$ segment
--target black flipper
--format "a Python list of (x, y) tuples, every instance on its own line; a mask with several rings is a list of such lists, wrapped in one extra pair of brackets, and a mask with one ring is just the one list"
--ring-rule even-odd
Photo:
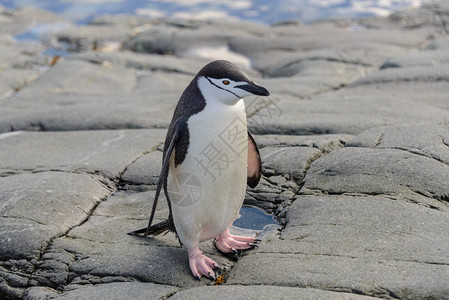
[(260, 180), (262, 173), (262, 166), (260, 154), (257, 146), (254, 139), (248, 130), (248, 146), (247, 179), (247, 185), (252, 188), (256, 187)]
[[(188, 136), (187, 126), (185, 118), (180, 118), (172, 128), (170, 128), (165, 141), (164, 151), (162, 167), (157, 186), (154, 201), (148, 225), (146, 228), (141, 229), (128, 233), (131, 235), (139, 235), (143, 233), (145, 237), (151, 234), (156, 235), (166, 230), (172, 230), (174, 226), (171, 216), (171, 207), (169, 198), (166, 190), (170, 159), (175, 148), (176, 150), (175, 165), (179, 164), (180, 156), (182, 156), (181, 161), (182, 162), (185, 156), (185, 151), (179, 147), (184, 148), (185, 141)], [(158, 199), (163, 186), (164, 188), (170, 210), (170, 214), (169, 219), (157, 224), (151, 226), (156, 211)]]
[(169, 163), (172, 152), (179, 138), (180, 134), (178, 123), (174, 126), (174, 130), (168, 149), (164, 152), (163, 163), (161, 173), (158, 182), (155, 197), (153, 204), (152, 210), (146, 232), (144, 236), (148, 236), (150, 229), (155, 213), (157, 207), (157, 203), (161, 190), (163, 184), (166, 180), (168, 175)]

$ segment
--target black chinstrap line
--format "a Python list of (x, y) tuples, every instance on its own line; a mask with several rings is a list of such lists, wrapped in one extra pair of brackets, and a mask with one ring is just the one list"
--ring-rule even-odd
[(238, 98), (240, 98), (240, 99), (244, 97), (241, 97), (233, 92), (219, 86), (214, 83), (207, 77), (205, 77), (210, 83), (218, 88), (228, 92), (232, 94)]

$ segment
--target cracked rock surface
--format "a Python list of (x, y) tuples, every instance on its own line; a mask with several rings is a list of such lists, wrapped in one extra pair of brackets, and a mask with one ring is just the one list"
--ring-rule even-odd
[[(257, 299), (449, 299), (449, 123), (449, 6), (444, 0), (415, 9), (397, 12), (386, 18), (325, 20), (305, 25), (289, 22), (270, 26), (241, 22), (152, 19), (128, 16), (104, 16), (84, 25), (75, 25), (50, 13), (27, 8), (10, 11), (0, 7), (0, 299), (207, 299), (215, 297)], [(245, 99), (249, 126), (260, 148), (264, 174), (257, 188), (247, 190), (245, 203), (273, 214), (280, 224), (258, 231), (233, 226), (232, 231), (261, 238), (260, 246), (235, 258), (221, 255), (209, 240), (199, 246), (224, 268), (216, 284), (204, 278), (197, 282), (190, 274), (186, 251), (172, 233), (151, 238), (141, 238), (125, 234), (147, 225), (159, 173), (166, 130), (181, 92), (200, 68), (212, 59), (229, 59), (243, 66), (254, 80), (270, 89), (270, 98), (252, 97)], [(13, 38), (37, 23), (68, 24), (38, 41), (19, 42)], [(46, 48), (63, 44), (70, 47), (71, 54), (61, 59), (40, 54)], [(161, 221), (167, 217), (169, 207), (162, 198), (154, 219)]]

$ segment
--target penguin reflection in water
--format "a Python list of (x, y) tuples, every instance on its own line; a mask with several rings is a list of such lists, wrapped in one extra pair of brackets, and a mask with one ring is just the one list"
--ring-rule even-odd
[[(261, 175), (261, 162), (258, 149), (253, 138), (247, 129), (245, 106), (242, 98), (249, 95), (268, 96), (269, 92), (249, 79), (241, 69), (228, 61), (218, 60), (210, 63), (201, 69), (184, 91), (176, 107), (169, 127), (164, 146), (162, 169), (159, 179), (148, 227), (130, 234), (158, 234), (167, 230), (174, 231), (183, 245), (187, 248), (190, 268), (195, 278), (199, 279), (203, 276), (215, 280), (214, 269), (220, 268), (216, 262), (203, 254), (199, 247), (200, 242), (214, 238), (216, 247), (223, 253), (230, 253), (255, 248), (256, 238), (232, 235), (229, 230), (238, 215), (244, 199), (246, 186), (255, 187), (259, 182)], [(151, 226), (162, 186), (165, 193), (170, 211), (168, 220)]]

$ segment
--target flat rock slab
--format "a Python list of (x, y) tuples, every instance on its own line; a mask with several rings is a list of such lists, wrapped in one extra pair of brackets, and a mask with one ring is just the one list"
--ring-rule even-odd
[(444, 249), (449, 242), (444, 229), (449, 225), (448, 213), (378, 196), (300, 196), (293, 203), (288, 213), (286, 228), (280, 239), (274, 239), (260, 245), (259, 249), (241, 258), (232, 270), (227, 284), (297, 286), (345, 292), (350, 292), (377, 297), (420, 298), (431, 297), (446, 298), (448, 290), (447, 281), (449, 277), (448, 256)]
[(349, 300), (378, 299), (357, 294), (333, 292), (309, 288), (283, 287), (276, 286), (254, 285), (245, 286), (237, 285), (225, 285), (223, 286), (203, 287), (193, 288), (186, 290), (179, 291), (170, 298), (175, 299), (208, 299), (223, 298), (223, 297), (231, 299), (311, 299), (332, 299)]
[[(362, 134), (359, 140), (357, 137), (344, 148), (335, 151), (313, 162), (304, 181), (303, 193), (325, 192), (331, 194), (356, 193), (377, 195), (381, 194), (404, 199), (447, 211), (449, 195), (449, 166), (447, 162), (449, 149), (446, 143), (449, 132), (446, 127), (428, 126), (405, 126), (374, 129)], [(411, 138), (421, 132), (424, 139), (418, 140)], [(376, 138), (372, 139), (375, 131)]]
[(272, 101), (249, 116), (248, 123), (252, 131), (259, 134), (330, 134), (356, 134), (373, 127), (400, 124), (416, 123), (445, 124), (449, 121), (448, 106), (446, 99), (449, 85), (445, 83), (449, 77), (446, 64), (440, 66), (420, 66), (397, 68), (389, 68), (373, 72), (359, 79), (347, 87), (327, 93), (323, 93), (307, 99), (300, 100), (283, 96), (271, 97)]
[(125, 172), (121, 178), (125, 183), (129, 183), (135, 185), (143, 184), (148, 185), (156, 185), (159, 179), (162, 167), (162, 158), (163, 154), (162, 151), (154, 151), (141, 157), (128, 167)]
[(271, 135), (269, 134), (265, 135), (255, 135), (254, 137), (260, 149), (269, 146), (278, 146), (285, 147), (294, 146), (311, 147), (316, 148), (323, 152), (329, 152), (345, 145), (353, 136), (351, 135), (340, 135), (336, 134), (322, 135), (308, 135), (304, 136), (298, 135)]
[(33, 174), (22, 174), (5, 177), (0, 177), (1, 191), (0, 195), (1, 229), (2, 258), (34, 258), (42, 249), (51, 237), (59, 235), (85, 220), (90, 212), (102, 199), (109, 195), (110, 190), (98, 180), (87, 174), (73, 174), (57, 172), (42, 172)]
[(60, 294), (53, 291), (35, 287), (25, 291), (24, 298), (30, 300), (34, 299), (38, 300), (47, 297), (51, 299), (67, 300), (84, 299), (160, 299), (164, 299), (175, 293), (178, 289), (172, 286), (160, 285), (152, 283), (130, 282), (116, 282), (93, 285), (81, 286), (78, 288)]
[(118, 66), (105, 66), (80, 60), (68, 60), (59, 63), (44, 74), (32, 85), (25, 88), (5, 102), (0, 104), (2, 108), (0, 112), (0, 132), (15, 130), (38, 130), (55, 131), (78, 130), (168, 127), (175, 106), (182, 92), (191, 80), (192, 76), (181, 73), (159, 72), (140, 72), (136, 70)]
[(357, 147), (381, 149), (397, 149), (424, 156), (438, 161), (449, 166), (449, 130), (447, 126), (415, 125), (397, 125), (399, 126), (379, 127), (365, 131), (345, 145), (351, 147)]
[[(49, 12), (29, 7), (22, 7), (15, 10), (9, 10), (5, 9), (1, 10), (0, 23), (0, 60), (1, 64), (0, 77), (0, 104), (19, 90), (31, 83), (43, 73), (48, 67), (49, 62), (47, 57), (40, 55), (45, 49), (44, 44), (38, 41), (26, 40), (22, 40), (20, 35), (35, 26), (41, 26), (41, 30), (46, 27), (49, 28), (53, 25), (57, 25), (68, 22), (57, 16)], [(16, 39), (21, 40), (19, 43)]]
[(0, 134), (0, 172), (4, 174), (26, 171), (56, 170), (74, 172), (99, 173), (108, 178), (116, 178), (135, 160), (141, 156), (154, 150), (164, 142), (165, 130), (154, 130), (81, 131), (63, 132), (16, 132)]
[[(149, 192), (137, 193), (118, 192), (99, 205), (88, 221), (72, 230), (65, 236), (54, 240), (42, 258), (42, 263), (34, 273), (32, 279), (41, 284), (55, 288), (60, 288), (68, 283), (75, 288), (85, 284), (104, 283), (104, 280), (127, 281), (134, 279), (142, 281), (181, 287), (200, 286), (211, 281), (204, 279), (200, 282), (193, 280), (188, 265), (187, 249), (181, 247), (174, 234), (169, 234), (146, 238), (127, 235), (127, 233), (146, 226), (154, 197), (154, 191)], [(220, 255), (210, 240), (201, 244), (202, 250), (209, 255), (219, 264), (228, 270), (233, 262)], [(165, 199), (160, 199), (156, 216), (155, 222), (165, 220), (168, 215), (168, 208)], [(58, 264), (60, 267), (57, 273), (53, 271)]]
[[(276, 110), (281, 110), (281, 114), (276, 115), (268, 113), (273, 107), (268, 107), (261, 110), (256, 114), (250, 117), (249, 122), (252, 132), (259, 134), (292, 134), (297, 135), (320, 134), (357, 134), (369, 128), (397, 124), (406, 124), (414, 120), (421, 123), (438, 124), (445, 123), (449, 118), (449, 113), (446, 109), (430, 106), (426, 99), (421, 99), (414, 101), (405, 95), (394, 97), (383, 95), (375, 96), (367, 95), (360, 97), (333, 97), (326, 95), (315, 99), (296, 101), (298, 100), (282, 100), (276, 103)], [(252, 123), (252, 119), (259, 118), (258, 114), (271, 117), (263, 117), (263, 126), (259, 122)], [(402, 109), (407, 106), (407, 110)], [(421, 98), (425, 98), (423, 94)]]
[(111, 53), (95, 52), (83, 52), (74, 54), (68, 57), (69, 60), (81, 60), (105, 66), (115, 66), (124, 67), (132, 69), (152, 71), (161, 71), (171, 73), (178, 73), (191, 75), (192, 77), (204, 66), (211, 60), (197, 57), (188, 57), (188, 58), (173, 56), (166, 56), (146, 54), (139, 53), (128, 51), (122, 51), (120, 52)]
[(310, 165), (310, 163), (323, 154), (320, 150), (310, 147), (288, 147), (284, 148), (278, 147), (266, 147), (261, 150), (261, 156), (263, 160), (263, 167), (265, 174), (271, 171), (278, 175), (282, 175), (289, 174), (293, 180), (299, 181), (304, 177), (306, 170)]

